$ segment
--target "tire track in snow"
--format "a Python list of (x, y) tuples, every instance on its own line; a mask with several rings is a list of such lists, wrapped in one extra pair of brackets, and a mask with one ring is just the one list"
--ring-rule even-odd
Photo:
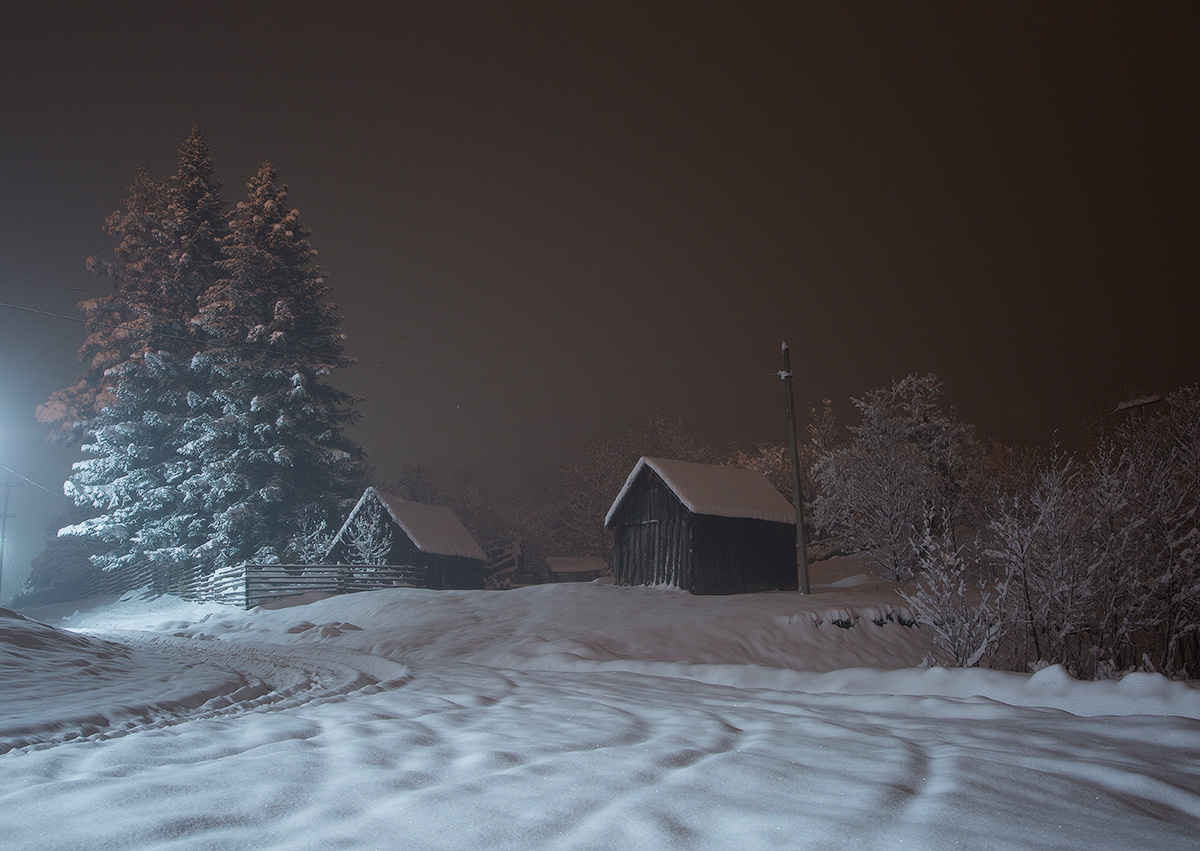
[[(251, 712), (284, 710), (301, 705), (341, 700), (352, 694), (372, 694), (401, 687), (413, 678), (408, 665), (358, 651), (316, 644), (294, 645), (236, 643), (212, 639), (189, 638), (134, 631), (106, 631), (95, 636), (144, 653), (179, 660), (181, 672), (200, 664), (237, 674), (215, 693), (212, 688), (201, 689), (187, 697), (165, 701), (135, 698), (122, 706), (98, 707), (95, 714), (82, 723), (66, 723), (54, 728), (11, 737), (0, 745), (0, 751), (41, 749), (67, 743), (105, 740), (138, 732), (166, 728), (189, 721), (231, 717)], [(121, 720), (110, 721), (108, 715)]]

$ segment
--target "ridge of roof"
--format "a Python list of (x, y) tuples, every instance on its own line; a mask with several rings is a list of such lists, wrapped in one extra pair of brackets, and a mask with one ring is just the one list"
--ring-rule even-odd
[(685, 507), (694, 514), (735, 518), (744, 518), (791, 524), (795, 523), (794, 508), (761, 473), (749, 469), (642, 456), (635, 466), (605, 517), (605, 527), (610, 526), (617, 510), (642, 470), (648, 467), (653, 470)]

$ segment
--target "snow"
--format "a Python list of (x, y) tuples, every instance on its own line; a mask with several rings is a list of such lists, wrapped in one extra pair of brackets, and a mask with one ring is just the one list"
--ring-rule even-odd
[(605, 518), (605, 526), (610, 525), (618, 508), (643, 469), (648, 467), (655, 472), (679, 499), (693, 514), (734, 518), (748, 518), (780, 523), (795, 524), (795, 509), (770, 483), (763, 475), (753, 470), (642, 456), (631, 472)]
[(798, 848), (1179, 849), (1200, 847), (1200, 689), (1150, 673), (1082, 683), (1055, 666), (1032, 674), (917, 667), (926, 649), (893, 585), (870, 577), (858, 559), (814, 563), (814, 591), (699, 598), (670, 587), (630, 588), (600, 583), (562, 584), (499, 592), (398, 589), (327, 598), (288, 608), (251, 610), (132, 595), (66, 612), (41, 611), (54, 628), (0, 610), (0, 834), (5, 848), (567, 848)]

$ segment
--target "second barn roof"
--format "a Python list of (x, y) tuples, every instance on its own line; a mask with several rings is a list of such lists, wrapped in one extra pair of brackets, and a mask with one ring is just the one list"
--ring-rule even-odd
[(734, 518), (747, 518), (773, 522), (795, 524), (794, 508), (761, 473), (747, 469), (649, 457), (642, 457), (632, 471), (605, 518), (605, 527), (610, 525), (618, 509), (641, 472), (648, 467), (655, 472), (686, 508), (694, 514)]

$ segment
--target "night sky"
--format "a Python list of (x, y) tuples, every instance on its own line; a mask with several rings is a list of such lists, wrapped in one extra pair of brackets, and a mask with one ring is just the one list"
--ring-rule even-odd
[[(385, 483), (404, 462), (427, 462), (501, 494), (542, 489), (587, 436), (663, 411), (718, 446), (786, 436), (778, 345), (791, 343), (802, 411), (830, 396), (843, 422), (853, 422), (848, 399), (914, 372), (938, 372), (955, 409), (985, 437), (1040, 444), (1076, 430), (1114, 400), (1200, 381), (1197, 133), (1200, 25), (1197, 3), (876, 4), (606, 3), (184, 4), (6, 4), (0, 20), (0, 302), (78, 317), (79, 290), (104, 291), (83, 269), (87, 255), (112, 256), (102, 220), (119, 205), (139, 163), (166, 177), (192, 124), (202, 125), (229, 201), (238, 201), (257, 166), (270, 159), (291, 188), (344, 313), (349, 352), (360, 363), (336, 381), (364, 397), (365, 422), (356, 431)], [(0, 463), (58, 493), (74, 454), (46, 446), (33, 407), (77, 377), (82, 324), (5, 308), (0, 310)], [(25, 575), (59, 499), (30, 485), (13, 493), (6, 565)]]

